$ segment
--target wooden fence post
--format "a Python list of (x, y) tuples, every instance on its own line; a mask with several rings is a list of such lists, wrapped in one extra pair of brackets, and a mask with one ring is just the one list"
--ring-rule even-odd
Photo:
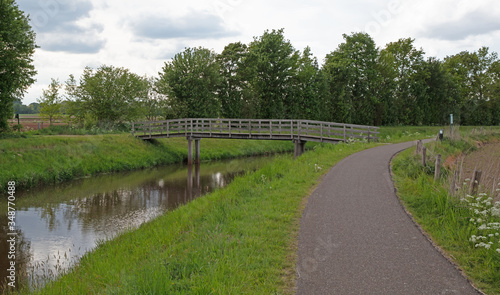
[(441, 163), (441, 154), (438, 154), (436, 158), (435, 169), (435, 173), (434, 180), (437, 181), (438, 181), (440, 177)]
[(422, 148), (422, 164), (425, 168), (427, 164), (426, 159), (427, 149), (424, 145)]
[(458, 181), (459, 176), (459, 172), (458, 167), (455, 167), (454, 177), (453, 177), (450, 188), (450, 195), (454, 195), (456, 191), (456, 185)]
[(473, 176), (471, 183), (470, 191), (470, 195), (476, 195), (478, 191), (479, 185), (481, 179), (482, 171), (478, 170), (475, 170)]
[(422, 149), (422, 141), (420, 140), (417, 141), (416, 154), (420, 154)]

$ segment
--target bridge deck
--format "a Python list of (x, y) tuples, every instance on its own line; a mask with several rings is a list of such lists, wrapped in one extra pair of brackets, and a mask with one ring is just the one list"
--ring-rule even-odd
[(333, 143), (344, 142), (350, 139), (357, 139), (378, 140), (378, 127), (317, 121), (299, 120), (261, 120), (239, 119), (177, 119), (177, 120), (142, 122), (133, 123), (132, 132), (136, 137), (143, 139), (166, 138), (175, 137), (198, 138), (241, 139), (266, 140), (290, 140), (324, 142)]

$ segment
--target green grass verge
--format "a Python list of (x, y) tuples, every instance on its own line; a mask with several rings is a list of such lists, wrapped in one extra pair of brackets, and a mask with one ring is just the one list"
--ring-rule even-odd
[[(430, 162), (428, 167), (422, 167), (420, 163), (421, 156), (415, 155), (415, 148), (400, 153), (392, 162), (394, 177), (399, 196), (413, 217), (440, 247), (461, 267), (476, 286), (488, 294), (500, 294), (500, 242), (499, 238), (500, 214), (500, 204), (494, 205), (488, 195), (468, 196), (462, 192), (454, 196), (450, 196), (448, 176), (452, 174), (448, 171), (444, 170), (440, 181), (434, 181), (434, 172), (433, 161)], [(466, 141), (456, 141), (446, 140), (441, 143), (432, 143), (427, 146), (432, 154), (442, 154), (444, 159), (448, 156), (474, 150), (473, 140), (487, 140), (486, 136), (479, 138), (470, 138)]]
[[(161, 165), (182, 162), (187, 156), (187, 141), (181, 138), (163, 139), (150, 143), (139, 140), (127, 134), (120, 134), (116, 135), (78, 136), (33, 136), (25, 138), (0, 139), (0, 162), (3, 166), (0, 170), (0, 191), (5, 191), (7, 181), (15, 181), (18, 189), (28, 188), (42, 184), (53, 184), (80, 177), (112, 172), (132, 170)], [(201, 160), (213, 160), (245, 156), (292, 151), (294, 147), (292, 142), (270, 141), (230, 140), (202, 139), (201, 144)]]
[(237, 178), (227, 187), (190, 203), (141, 226), (138, 230), (125, 233), (110, 241), (104, 242), (94, 251), (84, 256), (74, 269), (35, 294), (256, 294), (292, 293), (295, 280), (295, 259), (297, 236), (304, 199), (332, 165), (349, 155), (376, 145), (372, 144), (357, 143), (350, 145), (319, 145), (296, 160), (290, 155), (281, 155), (272, 163), (256, 171)]

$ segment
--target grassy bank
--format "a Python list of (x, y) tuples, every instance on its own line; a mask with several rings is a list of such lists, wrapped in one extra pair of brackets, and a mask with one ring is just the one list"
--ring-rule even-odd
[[(0, 140), (0, 162), (3, 166), (0, 170), (0, 191), (4, 190), (8, 181), (16, 181), (16, 188), (20, 189), (27, 188), (43, 184), (53, 184), (76, 178), (104, 173), (139, 169), (159, 165), (181, 162), (187, 157), (187, 141), (181, 138), (163, 139), (152, 143), (144, 142), (127, 134), (117, 134), (115, 135), (80, 136), (32, 136), (25, 138), (13, 138)], [(294, 149), (293, 143), (277, 141), (223, 140), (203, 139), (201, 142), (202, 160), (211, 160), (289, 151)]]
[(415, 219), (430, 236), (434, 242), (442, 248), (465, 272), (478, 288), (489, 294), (500, 294), (500, 203), (493, 203), (492, 196), (481, 194), (472, 196), (468, 194), (470, 181), (461, 179), (459, 191), (450, 196), (450, 184), (451, 178), (454, 174), (452, 169), (444, 169), (441, 177), (438, 181), (434, 181), (434, 163), (435, 155), (441, 154), (443, 159), (476, 149), (475, 144), (479, 141), (485, 141), (491, 139), (486, 136), (464, 136), (460, 141), (445, 140), (441, 143), (431, 143), (427, 145), (429, 152), (429, 163), (426, 168), (421, 165), (421, 156), (415, 154), (415, 148), (406, 151), (397, 156), (393, 161), (393, 172), (398, 194)]
[(42, 294), (258, 294), (292, 293), (295, 277), (295, 249), (297, 232), (304, 199), (328, 168), (348, 155), (375, 145), (358, 143), (351, 145), (329, 145), (319, 146), (295, 160), (289, 155), (281, 155), (272, 163), (257, 171), (238, 178), (226, 188), (194, 201), (149, 223), (142, 225), (138, 230), (122, 234), (114, 240), (103, 243), (94, 251), (84, 256), (73, 270), (37, 293)]
[[(4, 191), (8, 181), (16, 181), (16, 188), (21, 189), (33, 187), (43, 184), (54, 184), (76, 178), (104, 173), (133, 170), (155, 166), (180, 162), (187, 158), (187, 144), (185, 139), (181, 138), (162, 139), (152, 143), (144, 142), (134, 138), (128, 134), (80, 135), (54, 135), (46, 136), (27, 133), (17, 137), (0, 139), (0, 162), (3, 168), (0, 172), (0, 191)], [(293, 142), (271, 141), (231, 140), (202, 139), (202, 160), (213, 160), (278, 152), (293, 151)], [(381, 142), (399, 142), (435, 136), (440, 128), (437, 127), (383, 127), (380, 134)], [(308, 144), (310, 149), (315, 144)]]

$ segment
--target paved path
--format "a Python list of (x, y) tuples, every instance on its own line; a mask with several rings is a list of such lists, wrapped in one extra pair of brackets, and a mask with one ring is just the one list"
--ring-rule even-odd
[(297, 294), (479, 294), (449, 261), (442, 256), (422, 234), (402, 208), (395, 193), (389, 170), (389, 162), (394, 154), (415, 144), (404, 143), (378, 147), (355, 154), (345, 159), (332, 168), (310, 198), (303, 215), (299, 233), (298, 270)]

